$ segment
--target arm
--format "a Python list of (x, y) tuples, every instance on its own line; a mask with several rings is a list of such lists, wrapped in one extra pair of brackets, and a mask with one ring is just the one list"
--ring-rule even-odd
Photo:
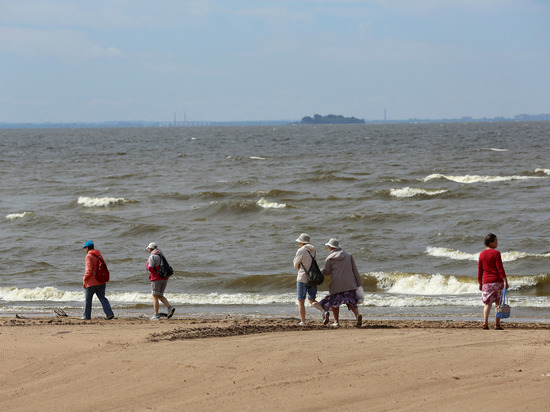
[(91, 277), (96, 274), (96, 263), (97, 263), (92, 255), (88, 254), (87, 254), (85, 258), (85, 273), (83, 279), (83, 285), (86, 289), (86, 285)]
[(479, 289), (482, 290), (483, 280), (482, 282), (483, 276), (483, 266), (481, 256), (481, 254), (478, 260), (478, 277)]
[(301, 263), (303, 253), (302, 249), (298, 249), (295, 256), (293, 260), (293, 265), (295, 269), (299, 270), (301, 266), (300, 267)]

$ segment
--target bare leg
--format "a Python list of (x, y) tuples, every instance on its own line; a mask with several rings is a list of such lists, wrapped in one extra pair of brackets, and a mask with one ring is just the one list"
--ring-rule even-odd
[(484, 307), (483, 311), (484, 319), (484, 325), (488, 325), (488, 320), (492, 304), (486, 304)]
[(320, 311), (323, 312), (324, 310), (321, 304), (318, 302), (314, 300), (309, 300), (309, 303), (314, 307)]
[(339, 307), (331, 307), (331, 310), (332, 308), (335, 323), (339, 323)]
[(299, 306), (299, 312), (300, 318), (302, 322), (305, 322), (306, 318), (305, 299), (300, 299), (298, 300)]

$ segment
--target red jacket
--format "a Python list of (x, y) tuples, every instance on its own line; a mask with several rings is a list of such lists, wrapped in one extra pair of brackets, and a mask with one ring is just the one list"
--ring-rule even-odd
[(98, 281), (97, 277), (96, 277), (99, 265), (98, 256), (102, 256), (101, 255), (100, 251), (96, 249), (88, 250), (85, 260), (85, 273), (83, 279), (83, 284), (84, 288), (100, 285), (106, 283)]
[(480, 285), (491, 283), (502, 282), (506, 275), (503, 265), (500, 252), (495, 249), (488, 248), (482, 251), (480, 254), (478, 262), (478, 281)]

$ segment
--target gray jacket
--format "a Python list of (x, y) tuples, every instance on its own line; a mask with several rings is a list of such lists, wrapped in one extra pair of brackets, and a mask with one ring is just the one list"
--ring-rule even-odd
[(342, 249), (335, 249), (330, 253), (325, 262), (325, 266), (322, 271), (325, 276), (330, 276), (329, 293), (334, 294), (341, 292), (354, 290), (363, 285), (357, 268), (352, 255)]

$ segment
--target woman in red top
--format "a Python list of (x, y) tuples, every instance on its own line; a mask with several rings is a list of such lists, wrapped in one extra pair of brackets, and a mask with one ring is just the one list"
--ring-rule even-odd
[[(498, 305), (504, 286), (508, 290), (509, 286), (503, 266), (500, 252), (496, 250), (498, 243), (497, 235), (490, 233), (485, 238), (484, 243), (487, 248), (480, 253), (478, 264), (478, 277), (479, 287), (482, 292), (482, 301), (485, 305), (483, 310), (484, 318), (483, 329), (488, 329), (488, 320), (492, 304)], [(495, 318), (495, 329), (502, 330), (499, 318)]]

